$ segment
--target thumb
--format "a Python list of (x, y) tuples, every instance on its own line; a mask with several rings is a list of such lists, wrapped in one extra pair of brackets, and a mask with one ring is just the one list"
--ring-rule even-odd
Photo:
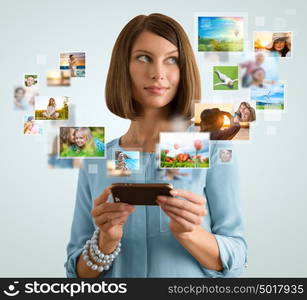
[(111, 188), (110, 186), (106, 188), (94, 201), (94, 207), (98, 206), (100, 204), (107, 202), (108, 198), (108, 197), (111, 193)]

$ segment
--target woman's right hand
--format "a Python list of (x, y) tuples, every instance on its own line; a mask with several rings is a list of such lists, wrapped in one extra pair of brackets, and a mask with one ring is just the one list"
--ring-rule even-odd
[(91, 212), (96, 224), (100, 229), (100, 235), (99, 240), (102, 241), (102, 244), (110, 243), (111, 244), (116, 243), (122, 238), (123, 232), (123, 227), (129, 216), (136, 208), (132, 205), (121, 203), (108, 203), (107, 201), (108, 197), (111, 193), (111, 187), (107, 187), (102, 193), (99, 197), (95, 199), (94, 203), (94, 207)]

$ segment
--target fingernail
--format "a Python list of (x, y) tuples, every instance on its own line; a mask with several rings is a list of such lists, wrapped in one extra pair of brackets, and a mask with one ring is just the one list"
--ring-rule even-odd
[(172, 190), (171, 189), (170, 194), (174, 196), (178, 195), (178, 192), (176, 190)]

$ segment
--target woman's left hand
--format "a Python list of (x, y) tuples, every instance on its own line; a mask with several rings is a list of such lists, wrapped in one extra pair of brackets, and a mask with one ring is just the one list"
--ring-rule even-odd
[[(196, 227), (200, 226), (202, 224), (203, 218), (207, 214), (207, 210), (205, 208), (206, 199), (202, 196), (185, 190), (177, 189), (170, 192), (173, 197), (165, 196), (157, 196), (157, 202), (161, 208), (162, 208), (166, 215), (170, 217), (170, 221), (169, 226), (171, 231), (175, 236), (178, 235), (194, 231)], [(183, 199), (175, 198), (177, 197), (185, 198)]]

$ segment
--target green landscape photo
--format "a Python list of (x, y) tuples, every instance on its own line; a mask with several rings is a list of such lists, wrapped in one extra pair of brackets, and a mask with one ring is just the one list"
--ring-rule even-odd
[(213, 69), (213, 90), (238, 90), (239, 88), (239, 83), (238, 85), (239, 79), (239, 67), (237, 66), (214, 66)]
[(205, 51), (242, 52), (244, 49), (243, 19), (243, 17), (214, 17), (209, 16), (207, 17), (198, 17), (198, 51)]

